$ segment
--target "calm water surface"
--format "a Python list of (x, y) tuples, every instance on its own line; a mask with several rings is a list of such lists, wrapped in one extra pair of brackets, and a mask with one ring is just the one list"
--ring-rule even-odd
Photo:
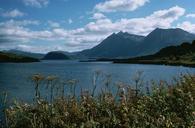
[[(110, 74), (112, 77), (112, 86), (114, 86), (114, 83), (118, 81), (122, 81), (126, 83), (130, 83), (132, 76), (138, 71), (143, 71), (143, 78), (147, 81), (153, 80), (157, 81), (162, 80), (166, 80), (172, 82), (173, 77), (179, 76), (182, 73), (195, 73), (195, 68), (190, 68), (179, 66), (178, 67), (174, 66), (152, 65), (130, 64), (114, 64), (107, 62), (97, 62), (91, 63), (85, 62), (83, 63), (75, 61), (44, 61), (36, 63), (25, 63), (21, 64), (15, 63), (8, 63), (0, 64), (0, 93), (4, 91), (8, 92), (9, 98), (16, 98), (21, 99), (25, 101), (29, 101), (34, 94), (33, 84), (30, 80), (30, 76), (34, 74), (39, 73), (46, 75), (55, 75), (63, 79), (73, 78), (79, 80), (77, 89), (77, 93), (81, 87), (85, 89), (90, 89), (92, 86), (92, 81), (94, 72), (98, 70), (106, 74)], [(103, 87), (103, 83), (99, 82), (99, 88)]]

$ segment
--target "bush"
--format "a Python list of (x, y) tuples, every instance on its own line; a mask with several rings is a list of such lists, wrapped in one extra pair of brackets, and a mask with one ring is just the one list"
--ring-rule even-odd
[[(84, 128), (101, 128), (105, 127), (112, 128), (139, 128), (146, 127), (150, 128), (163, 127), (195, 127), (195, 76), (188, 75), (184, 75), (173, 85), (169, 85), (165, 82), (162, 82), (158, 85), (151, 83), (153, 87), (151, 91), (146, 94), (141, 93), (138, 87), (139, 79), (136, 79), (136, 89), (121, 83), (118, 86), (117, 93), (114, 93), (107, 88), (109, 84), (107, 82), (105, 89), (102, 89), (102, 92), (97, 95), (94, 95), (94, 91), (96, 87), (95, 82), (93, 91), (81, 91), (81, 94), (77, 97), (74, 90), (76, 87), (76, 80), (70, 80), (65, 83), (70, 86), (64, 86), (63, 84), (62, 90), (67, 87), (71, 87), (72, 93), (69, 95), (65, 96), (63, 91), (62, 94), (55, 97), (53, 94), (53, 90), (56, 85), (54, 84), (57, 77), (44, 77), (40, 75), (33, 76), (33, 81), (35, 81), (35, 102), (31, 104), (21, 103), (16, 102), (14, 105), (6, 109), (7, 126), (11, 128), (75, 128), (79, 127)], [(52, 96), (50, 102), (40, 97), (39, 92), (39, 85), (41, 81), (45, 81), (49, 87)]]

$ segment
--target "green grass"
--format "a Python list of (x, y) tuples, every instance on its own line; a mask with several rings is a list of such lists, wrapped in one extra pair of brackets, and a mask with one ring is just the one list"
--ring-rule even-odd
[[(174, 82), (176, 83), (171, 85), (166, 82), (161, 81), (159, 84), (151, 82), (152, 89), (149, 92), (148, 88), (145, 94), (140, 91), (143, 84), (140, 73), (134, 77), (134, 82), (131, 86), (120, 83), (117, 84), (117, 93), (112, 92), (110, 82), (110, 77), (106, 76), (105, 85), (102, 89), (101, 93), (96, 94), (97, 82), (99, 75), (98, 71), (94, 76), (93, 85), (93, 90), (83, 91), (83, 89), (78, 97), (75, 94), (77, 80), (68, 80), (62, 85), (57, 84), (58, 78), (54, 76), (45, 77), (39, 74), (33, 76), (32, 79), (34, 82), (35, 92), (34, 103), (29, 104), (18, 101), (13, 105), (5, 110), (6, 122), (7, 127), (12, 128), (146, 128), (144, 127), (153, 128), (160, 128), (187, 127), (191, 128), (195, 127), (195, 75), (183, 75)], [(50, 96), (49, 102), (42, 97), (39, 88), (44, 85), (47, 85)], [(58, 87), (58, 95), (56, 96), (53, 91)], [(65, 87), (69, 89), (69, 93), (64, 91)]]
[(3, 62), (12, 62), (16, 63), (25, 62), (39, 62), (39, 59), (34, 58), (25, 56), (18, 55), (10, 53), (8, 53), (0, 52), (0, 63)]

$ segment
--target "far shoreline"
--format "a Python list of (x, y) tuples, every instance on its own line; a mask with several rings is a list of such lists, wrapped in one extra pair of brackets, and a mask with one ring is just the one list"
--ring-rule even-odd
[(100, 59), (94, 59), (90, 60), (92, 59), (86, 60), (79, 60), (79, 62), (112, 62), (114, 64), (137, 64), (152, 65), (158, 65), (173, 66), (181, 66), (195, 68), (195, 63), (189, 63), (175, 62), (171, 61), (173, 62), (169, 62), (161, 60), (137, 60), (121, 59), (110, 59), (102, 58)]
[(173, 66), (181, 66), (195, 68), (195, 63), (189, 63), (175, 62), (170, 62), (156, 61), (145, 60), (139, 61), (136, 60), (132, 61), (124, 61), (116, 60), (118, 61), (113, 61), (113, 63), (118, 64), (116, 63), (121, 64), (137, 64), (152, 65), (158, 65)]

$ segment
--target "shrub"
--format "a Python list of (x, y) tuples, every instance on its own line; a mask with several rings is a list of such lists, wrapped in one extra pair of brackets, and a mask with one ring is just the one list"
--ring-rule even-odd
[[(35, 82), (35, 102), (31, 104), (17, 102), (13, 105), (6, 109), (7, 126), (11, 128), (75, 128), (79, 127), (84, 128), (112, 128), (128, 128), (149, 127), (153, 128), (160, 127), (195, 127), (195, 76), (189, 75), (184, 75), (173, 85), (169, 85), (165, 82), (160, 82), (158, 85), (151, 83), (154, 86), (150, 92), (146, 94), (141, 93), (138, 86), (140, 80), (136, 77), (136, 88), (134, 89), (130, 86), (125, 85), (121, 83), (118, 86), (117, 93), (113, 93), (112, 91), (106, 89), (102, 89), (103, 91), (94, 96), (94, 92), (97, 85), (94, 82), (94, 87), (92, 91), (82, 91), (78, 97), (75, 95), (76, 81), (74, 80), (67, 82), (69, 86), (62, 85), (62, 88), (71, 86), (72, 90), (70, 94), (65, 96), (63, 90), (61, 96), (53, 96), (53, 90), (57, 85), (53, 84), (57, 77), (44, 77), (40, 75), (37, 75), (32, 78)], [(44, 100), (39, 94), (39, 82), (44, 81), (50, 85), (51, 97), (51, 101)]]

